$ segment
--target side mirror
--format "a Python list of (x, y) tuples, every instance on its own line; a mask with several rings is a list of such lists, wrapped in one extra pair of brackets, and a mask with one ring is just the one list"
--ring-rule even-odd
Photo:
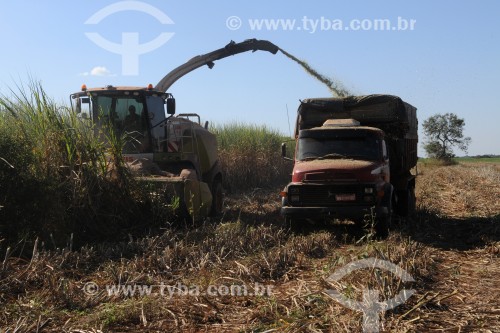
[(282, 143), (281, 148), (281, 154), (283, 159), (287, 161), (293, 161), (293, 159), (289, 157), (285, 156), (287, 155), (287, 145), (286, 143)]
[(174, 98), (167, 98), (166, 101), (167, 110), (167, 114), (171, 115), (175, 114), (176, 110), (175, 111), (176, 107), (175, 100)]
[(389, 157), (386, 144), (384, 139), (382, 142), (382, 153), (384, 161), (388, 161), (389, 159)]
[(286, 150), (287, 146), (286, 143), (282, 143), (281, 148), (281, 155), (284, 159), (286, 156)]

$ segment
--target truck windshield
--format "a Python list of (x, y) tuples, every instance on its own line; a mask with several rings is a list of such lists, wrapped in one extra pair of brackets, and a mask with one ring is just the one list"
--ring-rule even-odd
[(355, 137), (351, 138), (347, 137), (333, 138), (299, 138), (297, 152), (297, 160), (330, 159), (345, 158), (367, 160), (376, 160), (380, 159), (380, 141), (373, 137)]

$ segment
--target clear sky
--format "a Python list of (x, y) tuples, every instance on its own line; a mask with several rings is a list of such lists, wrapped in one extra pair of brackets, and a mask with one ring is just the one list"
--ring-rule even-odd
[[(48, 94), (57, 101), (68, 103), (70, 93), (78, 91), (83, 82), (90, 87), (108, 85), (139, 85), (156, 84), (166, 73), (194, 56), (220, 48), (232, 40), (239, 42), (249, 38), (266, 39), (304, 60), (320, 72), (341, 82), (355, 94), (387, 93), (397, 95), (418, 108), (420, 124), (432, 114), (453, 112), (466, 120), (465, 134), (473, 138), (468, 154), (500, 154), (500, 141), (497, 137), (500, 121), (500, 104), (492, 98), (498, 94), (500, 71), (500, 1), (450, 1), (446, 0), (392, 1), (357, 0), (351, 1), (243, 1), (228, 0), (200, 1), (146, 0), (142, 1), (96, 0), (86, 1), (52, 0), (2, 1), (0, 13), (0, 94), (9, 95), (9, 89), (28, 81), (28, 76), (41, 81)], [(283, 55), (258, 52), (244, 54), (219, 61), (212, 70), (204, 66), (181, 79), (169, 89), (176, 96), (178, 112), (197, 112), (204, 119), (218, 124), (235, 121), (267, 125), (288, 135), (287, 107), (292, 128), (300, 98), (331, 96), (328, 89)], [(123, 43), (123, 36), (138, 36), (138, 44), (145, 44), (166, 33), (170, 38), (160, 46), (139, 56), (136, 71), (128, 65), (128, 76), (122, 68), (122, 56), (97, 45), (88, 37), (88, 33), (98, 34), (101, 38), (115, 44)], [(390, 30), (375, 30), (376, 20), (390, 20)], [(101, 9), (114, 4), (119, 9), (96, 16)], [(137, 9), (156, 8), (162, 15), (152, 15), (151, 11)]]

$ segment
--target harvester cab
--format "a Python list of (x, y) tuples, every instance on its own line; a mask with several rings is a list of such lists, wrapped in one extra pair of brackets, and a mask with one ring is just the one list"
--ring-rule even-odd
[(95, 124), (98, 129), (105, 128), (112, 131), (116, 137), (125, 137), (126, 141), (122, 151), (125, 163), (132, 173), (142, 181), (152, 182), (161, 186), (167, 196), (166, 200), (173, 200), (179, 197), (181, 211), (194, 219), (199, 219), (210, 214), (217, 215), (222, 211), (222, 175), (218, 157), (216, 136), (208, 130), (208, 122), (202, 127), (200, 116), (194, 113), (183, 113), (176, 115), (175, 98), (167, 91), (176, 81), (193, 70), (206, 65), (211, 69), (214, 65), (214, 61), (243, 52), (261, 50), (276, 54), (279, 48), (268, 41), (251, 39), (240, 43), (231, 42), (222, 48), (206, 54), (197, 56), (170, 72), (154, 87), (150, 84), (146, 87), (122, 87), (108, 86), (101, 88), (88, 88), (83, 84), (81, 91), (70, 95), (74, 111)]

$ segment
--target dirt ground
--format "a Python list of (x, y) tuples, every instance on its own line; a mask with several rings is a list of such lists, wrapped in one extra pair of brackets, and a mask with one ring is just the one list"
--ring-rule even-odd
[[(457, 165), (445, 167), (421, 167), (417, 183), (417, 215), (406, 221), (395, 221), (389, 239), (381, 241), (371, 238), (369, 228), (363, 230), (346, 222), (310, 225), (298, 231), (285, 230), (280, 225), (278, 190), (260, 189), (226, 196), (224, 215), (201, 226), (169, 228), (158, 234), (136, 238), (120, 244), (98, 244), (72, 252), (62, 249), (58, 252), (33, 249), (32, 260), (6, 256), (0, 272), (0, 332), (307, 332), (362, 332), (363, 313), (343, 306), (325, 292), (329, 289), (335, 289), (353, 299), (360, 300), (365, 286), (377, 290), (382, 301), (394, 296), (403, 288), (416, 291), (404, 304), (380, 314), (380, 332), (500, 332), (500, 202), (500, 167), (496, 165)], [(158, 284), (158, 280), (170, 284), (200, 285), (204, 288), (214, 284), (266, 285), (272, 287), (272, 293), (258, 296), (216, 297), (177, 295), (173, 297), (106, 295), (104, 290), (91, 295), (82, 292), (89, 281), (101, 286), (113, 284)], [(330, 276), (352, 262), (370, 258), (389, 261), (408, 272), (416, 281), (406, 282), (392, 274), (371, 268), (352, 273), (341, 280), (332, 282)]]

